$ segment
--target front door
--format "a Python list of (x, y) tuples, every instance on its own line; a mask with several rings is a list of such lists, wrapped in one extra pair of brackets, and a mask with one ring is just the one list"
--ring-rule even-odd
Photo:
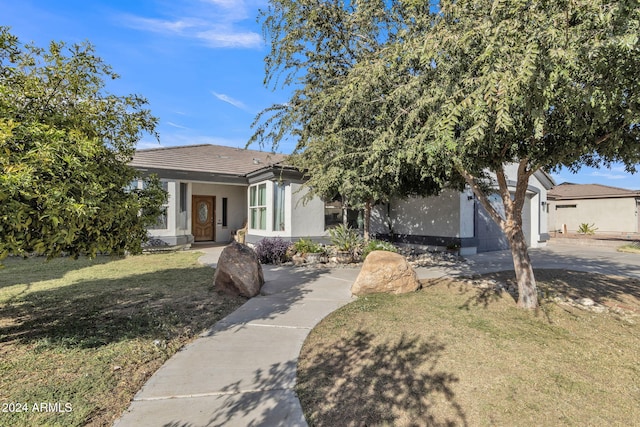
[(211, 196), (194, 196), (192, 198), (192, 232), (195, 241), (211, 241), (215, 240), (215, 197)]

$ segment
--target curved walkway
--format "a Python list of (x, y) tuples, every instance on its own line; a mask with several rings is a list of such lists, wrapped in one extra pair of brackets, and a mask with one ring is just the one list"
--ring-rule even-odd
[[(115, 426), (167, 426), (176, 427), (217, 426), (306, 426), (301, 407), (294, 391), (297, 359), (304, 341), (311, 329), (328, 314), (351, 301), (350, 286), (360, 270), (354, 268), (328, 269), (298, 269), (264, 266), (265, 283), (260, 296), (253, 298), (171, 358), (153, 375), (134, 398), (131, 405)], [(592, 248), (555, 245), (548, 248), (529, 251), (535, 268), (577, 269), (607, 274), (619, 274), (640, 277), (640, 255), (618, 253), (609, 248)], [(468, 262), (457, 269), (422, 268), (416, 269), (420, 278), (482, 273), (512, 268), (511, 255), (508, 251), (479, 254), (468, 258)], [(215, 266), (222, 247), (194, 248), (204, 252), (201, 262)]]

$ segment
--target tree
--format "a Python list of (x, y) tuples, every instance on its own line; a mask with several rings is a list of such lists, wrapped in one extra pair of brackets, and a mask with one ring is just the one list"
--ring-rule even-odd
[[(537, 307), (536, 283), (522, 228), (522, 214), (529, 178), (538, 169), (552, 169), (564, 165), (576, 171), (581, 165), (595, 166), (623, 162), (631, 172), (640, 158), (640, 85), (637, 72), (640, 67), (640, 9), (637, 1), (492, 1), (442, 0), (438, 13), (426, 16), (414, 13), (415, 20), (425, 23), (418, 30), (407, 24), (402, 39), (377, 66), (379, 70), (395, 63), (409, 70), (420, 64), (409, 83), (398, 85), (393, 98), (404, 99), (401, 116), (390, 133), (404, 135), (406, 145), (423, 145), (428, 151), (450, 159), (452, 167), (463, 177), (487, 211), (509, 239), (519, 290), (518, 305), (528, 308)], [(487, 182), (496, 185), (504, 207), (504, 217), (488, 202)], [(517, 164), (515, 192), (509, 190), (505, 166)]]
[(63, 252), (76, 256), (84, 254), (94, 256), (99, 252), (108, 253), (139, 252), (147, 236), (146, 227), (154, 222), (166, 197), (156, 178), (149, 180), (143, 190), (126, 190), (136, 177), (136, 171), (128, 165), (144, 132), (153, 133), (157, 121), (145, 107), (146, 100), (138, 96), (115, 96), (104, 91), (105, 79), (114, 79), (118, 77), (95, 53), (91, 44), (67, 46), (63, 43), (52, 42), (47, 50), (30, 45), (24, 45), (4, 27), (0, 27), (0, 260), (10, 254), (19, 255), (35, 253), (53, 257)]
[(306, 187), (310, 190), (306, 197), (319, 196), (328, 201), (340, 195), (344, 205), (364, 210), (364, 238), (368, 240), (371, 208), (377, 202), (387, 202), (391, 197), (436, 194), (450, 178), (444, 170), (422, 176), (416, 166), (403, 161), (397, 156), (381, 152), (374, 143), (389, 127), (393, 118), (384, 99), (390, 89), (389, 83), (393, 81), (388, 75), (380, 75), (374, 80), (362, 80), (351, 90), (347, 81), (352, 70), (358, 64), (376, 60), (385, 46), (395, 39), (401, 27), (403, 10), (397, 2), (371, 1), (346, 2), (339, 0), (272, 0), (268, 9), (262, 13), (264, 30), (272, 48), (266, 59), (267, 70), (266, 85), (284, 76), (284, 84), (296, 87), (288, 104), (274, 106), (261, 113), (256, 120), (257, 130), (252, 139), (277, 145), (284, 137), (295, 137), (297, 144), (291, 163), (307, 173)]
[[(607, 166), (614, 162), (623, 162), (631, 173), (640, 159), (640, 80), (637, 76), (639, 65), (640, 8), (635, 0), (602, 1), (590, 0), (543, 1), (519, 0), (443, 0), (431, 10), (422, 0), (408, 0), (391, 3), (379, 1), (334, 2), (316, 0), (314, 9), (364, 7), (373, 15), (395, 13), (393, 30), (380, 33), (388, 38), (368, 55), (351, 61), (335, 79), (314, 75), (315, 69), (333, 69), (333, 59), (342, 49), (322, 42), (314, 48), (323, 53), (315, 64), (304, 60), (313, 57), (313, 40), (305, 31), (305, 15), (296, 11), (300, 19), (289, 19), (285, 37), (272, 42), (271, 58), (285, 69), (299, 72), (302, 87), (312, 82), (313, 92), (298, 91), (275, 122), (303, 141), (309, 138), (304, 132), (347, 121), (354, 112), (343, 107), (351, 99), (364, 99), (383, 82), (380, 96), (364, 101), (358, 108), (365, 114), (374, 102), (383, 119), (362, 148), (368, 147), (367, 164), (388, 164), (392, 176), (404, 167), (439, 185), (462, 177), (507, 237), (510, 244), (519, 291), (519, 306), (532, 309), (538, 305), (535, 278), (522, 228), (522, 213), (529, 179), (537, 169), (552, 170), (563, 165), (575, 171), (582, 166)], [(490, 194), (497, 191), (502, 201), (504, 217), (488, 202)], [(271, 1), (281, 8), (293, 8), (292, 2)], [(515, 164), (518, 176), (507, 176), (506, 170)], [(322, 110), (322, 99), (336, 108)], [(512, 192), (508, 179), (517, 181)], [(349, 40), (357, 40), (357, 34), (351, 33)]]

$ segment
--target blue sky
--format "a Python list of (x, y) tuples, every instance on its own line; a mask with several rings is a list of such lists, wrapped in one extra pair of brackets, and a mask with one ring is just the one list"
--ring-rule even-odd
[[(289, 92), (285, 89), (273, 90), (264, 86), (264, 57), (268, 49), (263, 40), (260, 26), (256, 21), (258, 10), (267, 6), (267, 0), (56, 0), (0, 0), (0, 25), (6, 25), (23, 43), (32, 42), (42, 47), (52, 40), (74, 43), (89, 41), (96, 47), (97, 53), (122, 77), (107, 86), (110, 92), (120, 95), (135, 93), (147, 97), (153, 114), (159, 118), (160, 144), (149, 136), (140, 142), (139, 148), (147, 148), (207, 143), (243, 147), (252, 134), (251, 124), (258, 112), (275, 103), (286, 102)], [(597, 170), (585, 168), (577, 175), (566, 171), (553, 175), (556, 182), (593, 183), (640, 190), (640, 174), (630, 175), (621, 167)], [(293, 149), (292, 145), (282, 144), (276, 151), (287, 153)]]

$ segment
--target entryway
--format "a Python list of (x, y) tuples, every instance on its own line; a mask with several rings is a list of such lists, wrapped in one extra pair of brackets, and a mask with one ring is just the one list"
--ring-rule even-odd
[(215, 241), (215, 196), (200, 196), (194, 195), (192, 198), (192, 233), (196, 242), (201, 241)]

